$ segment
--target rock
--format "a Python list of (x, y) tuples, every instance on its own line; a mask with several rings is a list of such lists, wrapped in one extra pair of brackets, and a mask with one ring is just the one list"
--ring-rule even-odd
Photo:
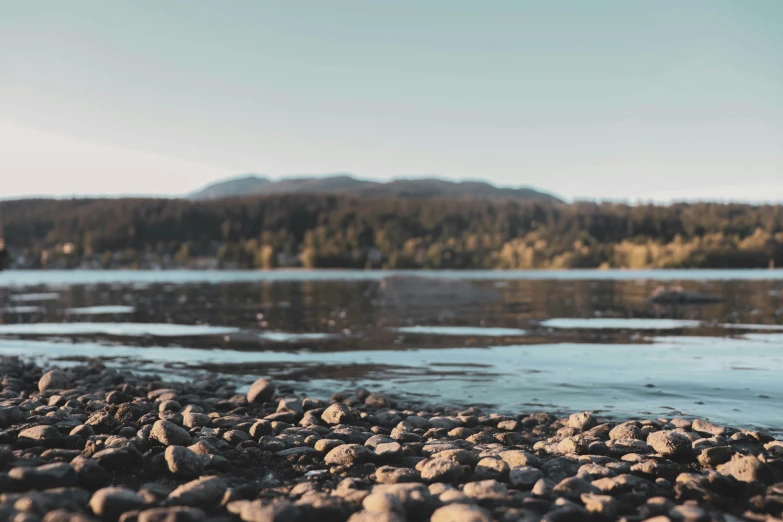
[(478, 460), (478, 456), (477, 453), (461, 449), (449, 449), (433, 454), (431, 458), (447, 458), (456, 462), (459, 464), (471, 466), (471, 467), (475, 466)]
[(300, 400), (296, 398), (286, 398), (280, 400), (278, 403), (277, 413), (282, 413), (286, 412), (294, 414), (297, 418), (301, 418), (304, 414), (304, 410), (302, 404)]
[(440, 428), (446, 430), (447, 432), (452, 430), (462, 425), (458, 420), (452, 418), (446, 417), (432, 417), (429, 421), (431, 426), (434, 428)]
[(739, 456), (728, 462), (718, 466), (717, 471), (724, 475), (732, 477), (741, 482), (750, 483), (759, 482), (767, 484), (774, 482), (774, 474), (768, 465), (761, 461), (755, 456), (750, 455), (746, 456)]
[(710, 447), (703, 450), (698, 457), (698, 461), (704, 466), (713, 468), (720, 464), (726, 463), (731, 460), (733, 453), (732, 447), (726, 446), (717, 446), (715, 447)]
[(363, 500), (362, 505), (366, 511), (375, 513), (384, 512), (391, 512), (403, 515), (405, 514), (405, 509), (403, 503), (395, 496), (385, 493), (374, 493), (369, 495)]
[(541, 522), (582, 522), (587, 519), (587, 515), (585, 509), (580, 506), (573, 504), (567, 504), (556, 508), (548, 512), (541, 518)]
[(353, 420), (353, 416), (349, 408), (343, 404), (337, 403), (328, 407), (321, 416), (321, 419), (329, 425), (349, 424)]
[(18, 436), (21, 439), (27, 439), (39, 441), (46, 443), (60, 440), (61, 436), (58, 430), (54, 426), (46, 425), (38, 425), (21, 431)]
[(706, 511), (697, 506), (687, 505), (682, 505), (676, 506), (669, 512), (669, 519), (684, 522), (709, 522), (711, 519)]
[(8, 477), (25, 489), (47, 489), (72, 486), (76, 484), (77, 476), (76, 470), (67, 463), (55, 463), (34, 467), (16, 467), (11, 469), (8, 473)]
[(113, 447), (94, 453), (92, 458), (104, 468), (110, 470), (114, 470), (127, 469), (137, 462), (140, 457), (139, 453), (134, 448), (127, 448)]
[(277, 389), (274, 384), (266, 379), (262, 378), (255, 381), (248, 391), (246, 396), (249, 403), (259, 403), (270, 402), (273, 398)]
[(764, 447), (770, 454), (776, 457), (783, 457), (783, 441), (774, 440), (765, 444)]
[(6, 428), (20, 421), (22, 417), (21, 411), (18, 406), (15, 405), (11, 406), (0, 406), (0, 428)]
[(466, 504), (455, 503), (437, 509), (432, 515), (431, 522), (493, 522), (494, 519), (489, 511), (478, 506)]
[(483, 481), (470, 482), (464, 485), (463, 489), (463, 493), (468, 497), (480, 500), (500, 500), (505, 499), (508, 495), (508, 490), (505, 485), (495, 480), (481, 480)]
[(722, 436), (726, 434), (726, 428), (721, 426), (716, 425), (707, 421), (700, 419), (696, 419), (692, 421), (692, 431), (705, 435), (715, 435)]
[(99, 411), (92, 414), (85, 423), (85, 425), (90, 426), (96, 433), (103, 434), (107, 434), (111, 432), (121, 424), (116, 418), (105, 411)]
[(206, 518), (206, 514), (199, 509), (191, 507), (175, 506), (177, 507), (166, 507), (149, 509), (140, 512), (138, 516), (138, 522), (203, 522)]
[(431, 483), (435, 482), (458, 483), (462, 481), (467, 474), (466, 466), (461, 465), (450, 459), (444, 458), (439, 458), (431, 460), (424, 465), (421, 470), (421, 478), (426, 482)]
[(190, 428), (202, 427), (207, 426), (211, 423), (212, 419), (207, 415), (202, 413), (190, 412), (186, 412), (182, 414), (183, 422), (183, 426)]
[(641, 440), (642, 437), (640, 428), (634, 423), (628, 422), (617, 425), (609, 433), (609, 438), (612, 440), (635, 439)]
[(403, 450), (401, 445), (397, 442), (392, 442), (388, 443), (384, 443), (378, 444), (375, 448), (375, 452), (378, 458), (388, 460), (396, 458), (402, 455)]
[(168, 446), (165, 451), (165, 460), (171, 473), (185, 477), (194, 477), (204, 473), (205, 460), (203, 456), (195, 453), (184, 447), (180, 446)]
[(336, 466), (352, 467), (358, 464), (373, 460), (374, 454), (367, 448), (358, 444), (346, 444), (335, 448), (328, 453), (325, 457), (326, 464)]
[(89, 504), (92, 511), (96, 516), (108, 521), (116, 521), (123, 513), (141, 508), (146, 504), (139, 494), (130, 489), (119, 487), (109, 487), (100, 489), (93, 494)]
[(70, 432), (69, 435), (75, 436), (80, 438), (87, 439), (95, 435), (95, 432), (92, 427), (83, 424), (73, 428)]
[(321, 454), (317, 449), (306, 446), (299, 446), (297, 447), (291, 448), (281, 451), (277, 453), (278, 456), (287, 457), (308, 457), (312, 459), (316, 458), (321, 456)]
[(77, 476), (77, 483), (83, 487), (90, 489), (96, 489), (111, 482), (111, 476), (108, 471), (101, 466), (97, 461), (91, 458), (86, 458), (82, 456), (78, 456), (72, 460), (70, 464), (76, 472)]
[(520, 450), (510, 450), (501, 452), (498, 456), (512, 468), (526, 466), (539, 467), (541, 466), (541, 462), (539, 458), (533, 454)]
[(502, 460), (489, 457), (483, 459), (478, 462), (474, 470), (475, 479), (480, 480), (488, 480), (490, 479), (504, 482), (508, 480), (509, 472), (509, 465)]
[(245, 522), (298, 522), (301, 518), (301, 511), (299, 507), (288, 501), (282, 500), (269, 503), (263, 503), (259, 499), (245, 505), (240, 512), (240, 518)]
[(181, 446), (187, 446), (191, 445), (192, 439), (189, 433), (182, 428), (169, 421), (163, 420), (157, 420), (154, 424), (150, 434), (150, 438), (155, 440), (166, 446), (174, 445)]
[(347, 522), (406, 522), (407, 519), (402, 515), (392, 512), (373, 512), (364, 510), (366, 511), (359, 511), (354, 513), (349, 517)]
[(539, 480), (544, 478), (543, 472), (540, 470), (531, 466), (522, 466), (520, 467), (512, 468), (509, 473), (509, 482), (513, 487), (524, 490), (530, 490)]
[(345, 444), (345, 442), (341, 440), (337, 439), (321, 439), (315, 442), (314, 448), (318, 451), (323, 454), (328, 453), (337, 447)]
[(393, 484), (417, 482), (421, 480), (419, 473), (416, 470), (408, 468), (394, 468), (390, 466), (384, 466), (376, 469), (376, 481), (382, 484)]
[(618, 509), (618, 504), (617, 500), (610, 496), (606, 495), (601, 495), (590, 493), (583, 493), (580, 497), (588, 514), (607, 520), (613, 520), (616, 518)]
[(168, 497), (169, 504), (180, 505), (196, 506), (201, 508), (210, 509), (219, 503), (227, 488), (226, 482), (221, 477), (203, 477), (180, 486), (171, 493)]
[(650, 434), (647, 439), (647, 444), (653, 448), (657, 453), (665, 457), (676, 458), (688, 458), (693, 456), (693, 451), (691, 439), (681, 433), (673, 431), (658, 431)]
[(38, 388), (41, 393), (54, 389), (55, 390), (60, 390), (66, 388), (68, 384), (68, 379), (66, 374), (62, 370), (54, 369), (43, 374), (38, 383)]
[(597, 425), (597, 419), (589, 412), (583, 412), (581, 413), (576, 413), (571, 415), (568, 420), (567, 426), (573, 428), (583, 431), (589, 430)]
[(553, 492), (559, 496), (563, 496), (572, 500), (579, 500), (582, 494), (589, 493), (599, 493), (599, 490), (589, 482), (578, 477), (571, 477), (564, 479), (554, 487)]

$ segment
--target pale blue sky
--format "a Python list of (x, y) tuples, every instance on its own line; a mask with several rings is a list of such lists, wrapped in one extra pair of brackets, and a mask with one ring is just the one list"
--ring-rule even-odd
[(783, 0), (670, 0), (440, 1), (376, 0), (208, 1), (0, 0), (0, 189), (0, 197), (28, 194), (173, 194), (187, 192), (216, 178), (254, 172), (275, 177), (340, 171), (377, 179), (404, 176), (485, 179), (501, 185), (531, 185), (571, 198), (783, 200)]

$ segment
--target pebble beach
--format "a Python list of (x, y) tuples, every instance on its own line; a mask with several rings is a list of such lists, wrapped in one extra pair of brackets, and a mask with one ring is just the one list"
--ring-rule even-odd
[(238, 393), (232, 383), (213, 375), (191, 382), (165, 382), (156, 377), (98, 364), (47, 369), (18, 358), (0, 358), (0, 522), (77, 522), (88, 521), (154, 522), (413, 521), (453, 522), (516, 521), (778, 521), (783, 511), (783, 443), (766, 433), (714, 424), (702, 419), (672, 418), (606, 420), (588, 411), (563, 416), (531, 411), (507, 416), (480, 409), (429, 404), (407, 404), (367, 390), (335, 390), (331, 398), (311, 398), (261, 376), (246, 393)]

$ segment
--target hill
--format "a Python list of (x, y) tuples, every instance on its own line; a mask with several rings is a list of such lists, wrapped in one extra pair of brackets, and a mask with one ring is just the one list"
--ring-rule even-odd
[(252, 195), (319, 194), (336, 194), (359, 197), (388, 197), (411, 198), (458, 197), (473, 197), (485, 199), (510, 199), (544, 201), (561, 201), (557, 197), (528, 187), (516, 188), (497, 187), (486, 182), (472, 181), (456, 182), (432, 178), (416, 179), (398, 179), (387, 182), (379, 182), (359, 179), (347, 174), (337, 174), (332, 176), (291, 178), (273, 181), (265, 177), (251, 175), (219, 181), (188, 195), (189, 199), (201, 200)]

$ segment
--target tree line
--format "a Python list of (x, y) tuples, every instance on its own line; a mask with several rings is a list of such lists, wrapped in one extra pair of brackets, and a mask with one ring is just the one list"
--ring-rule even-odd
[(400, 198), (361, 198), (332, 195), (284, 195), (203, 201), (127, 198), (120, 199), (20, 200), (0, 202), (0, 228), (13, 266), (103, 267), (200, 266), (263, 268), (298, 266), (313, 268), (518, 268), (756, 268), (783, 265), (783, 206), (705, 203), (681, 203), (663, 206), (581, 202), (571, 203), (455, 198), (416, 199)]

